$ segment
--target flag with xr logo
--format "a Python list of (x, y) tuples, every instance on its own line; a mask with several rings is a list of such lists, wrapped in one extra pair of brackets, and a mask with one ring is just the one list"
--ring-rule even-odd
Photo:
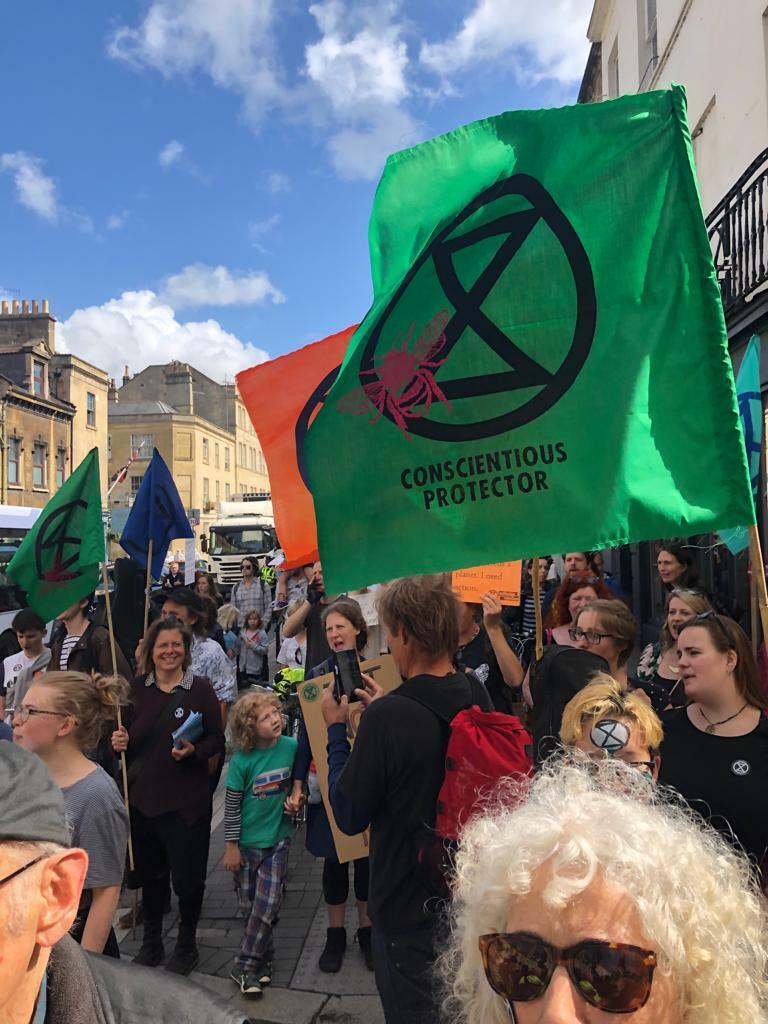
[(595, 548), (755, 522), (720, 299), (694, 174), (683, 89), (673, 89), (562, 109), (514, 112), (478, 122), (390, 157), (377, 192), (369, 233), (375, 302), (351, 341), (341, 372), (309, 431), (305, 450), (327, 588), (332, 593), (392, 577), (506, 561), (542, 552)]

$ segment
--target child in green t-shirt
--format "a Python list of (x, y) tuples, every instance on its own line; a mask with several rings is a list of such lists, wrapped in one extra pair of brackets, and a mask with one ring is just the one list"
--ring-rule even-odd
[(226, 783), (225, 806), (225, 868), (236, 873), (238, 887), (243, 868), (247, 869), (250, 914), (231, 975), (243, 994), (257, 996), (271, 979), (274, 952), (273, 929), (282, 901), (289, 846), (293, 828), (291, 816), (297, 813), (303, 798), (290, 796), (297, 740), (281, 735), (283, 722), (278, 697), (267, 692), (248, 692), (237, 701), (230, 716), (231, 734), (235, 752), (230, 761)]

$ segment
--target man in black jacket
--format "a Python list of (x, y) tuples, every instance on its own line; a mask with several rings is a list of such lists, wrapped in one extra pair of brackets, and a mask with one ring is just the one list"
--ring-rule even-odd
[(0, 743), (0, 966), (0, 1020), (7, 1024), (116, 1024), (155, 1020), (176, 1024), (246, 1024), (243, 1017), (224, 1002), (193, 983), (121, 961), (85, 953), (66, 933), (75, 919), (89, 859), (84, 849), (71, 848), (63, 798), (38, 757), (9, 742)]
[(438, 578), (418, 577), (397, 580), (384, 590), (378, 602), (380, 619), (386, 631), (388, 645), (405, 682), (390, 695), (382, 696), (371, 679), (365, 681), (371, 692), (363, 697), (371, 703), (362, 716), (354, 747), (350, 753), (346, 729), (347, 700), (337, 704), (330, 688), (323, 694), (323, 711), (328, 728), (329, 786), (331, 804), (339, 828), (351, 836), (371, 827), (369, 913), (373, 923), (373, 949), (376, 980), (388, 1024), (420, 1024), (438, 1020), (438, 1010), (431, 979), (440, 904), (418, 862), (419, 843), (435, 822), (437, 797), (443, 781), (449, 722), (459, 711), (476, 704), (484, 711), (494, 710), (487, 693), (476, 677), (454, 671), (452, 657), (458, 646), (458, 606), (455, 596)]

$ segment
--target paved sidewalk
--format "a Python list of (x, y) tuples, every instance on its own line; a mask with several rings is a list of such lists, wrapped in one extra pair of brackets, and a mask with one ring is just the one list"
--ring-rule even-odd
[[(296, 834), (291, 845), (286, 893), (275, 934), (276, 961), (272, 984), (259, 999), (245, 999), (228, 976), (242, 936), (244, 921), (238, 910), (231, 874), (223, 869), (224, 836), (223, 815), (224, 787), (222, 782), (215, 796), (206, 893), (198, 933), (200, 962), (193, 979), (212, 988), (235, 1004), (254, 1021), (278, 1024), (331, 1024), (336, 1021), (346, 1024), (381, 1024), (383, 1016), (372, 973), (366, 970), (354, 939), (357, 927), (352, 899), (347, 914), (348, 949), (342, 970), (338, 975), (323, 975), (317, 968), (317, 960), (324, 944), (326, 921), (321, 885), (322, 861), (305, 852), (303, 826)], [(121, 951), (125, 957), (133, 957), (140, 946), (142, 929), (140, 925), (133, 936), (126, 928), (117, 931)], [(173, 948), (178, 922), (175, 896), (171, 910), (164, 919), (164, 941), (168, 955)]]

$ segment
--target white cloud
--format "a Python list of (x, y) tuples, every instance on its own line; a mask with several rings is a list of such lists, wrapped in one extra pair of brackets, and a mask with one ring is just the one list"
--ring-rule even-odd
[(291, 191), (291, 182), (287, 175), (279, 172), (272, 172), (266, 177), (265, 188), (272, 195), (277, 195)]
[(185, 151), (184, 145), (176, 140), (171, 140), (162, 148), (158, 156), (158, 162), (163, 169), (167, 169), (180, 161), (184, 155)]
[(530, 81), (551, 78), (565, 84), (579, 81), (583, 74), (589, 47), (586, 36), (593, 0), (550, 0), (546, 3), (532, 4), (526, 0), (477, 0), (476, 5), (455, 35), (441, 42), (421, 45), (420, 59), (423, 64), (442, 77), (447, 78), (474, 65), (487, 65), (502, 58), (509, 60), (520, 79)]
[(248, 234), (252, 244), (256, 250), (266, 255), (268, 251), (263, 245), (260, 240), (270, 233), (280, 223), (281, 219), (280, 214), (274, 214), (259, 221), (253, 221), (248, 224)]
[(390, 2), (374, 7), (347, 7), (343, 0), (324, 0), (309, 7), (321, 33), (320, 39), (305, 48), (305, 74), (329, 106), (338, 126), (327, 142), (332, 162), (340, 178), (376, 178), (387, 155), (416, 141), (418, 126), (404, 105), (412, 92), (407, 79), (408, 55), (400, 24), (395, 20), (396, 6)]
[(106, 225), (107, 230), (114, 231), (121, 230), (125, 225), (129, 217), (129, 211), (124, 209), (109, 216)]
[(12, 172), (18, 203), (31, 210), (43, 219), (51, 223), (57, 223), (61, 211), (55, 181), (43, 172), (43, 162), (41, 158), (22, 151), (0, 155), (0, 170)]
[(272, 33), (275, 3), (270, 0), (159, 0), (153, 0), (138, 28), (120, 27), (113, 35), (108, 45), (108, 54), (137, 68), (150, 67), (167, 77), (203, 70), (220, 87), (231, 89), (242, 96), (248, 117), (254, 124), (260, 121), (266, 109), (279, 99), (281, 88), (276, 57), (277, 50)]
[(160, 298), (177, 309), (202, 306), (259, 305), (269, 301), (276, 305), (285, 301), (285, 296), (271, 282), (265, 273), (253, 271), (233, 274), (223, 265), (213, 267), (200, 263), (187, 265), (180, 273), (166, 277), (162, 284)]
[(152, 290), (125, 293), (101, 305), (76, 310), (69, 318), (57, 325), (57, 347), (64, 351), (72, 352), (107, 371), (109, 375), (119, 380), (126, 362), (130, 364), (131, 372), (136, 372), (151, 364), (164, 364), (175, 358), (186, 361), (217, 381), (270, 358), (265, 351), (238, 338), (212, 319), (201, 322), (180, 322), (171, 306), (161, 301)]

